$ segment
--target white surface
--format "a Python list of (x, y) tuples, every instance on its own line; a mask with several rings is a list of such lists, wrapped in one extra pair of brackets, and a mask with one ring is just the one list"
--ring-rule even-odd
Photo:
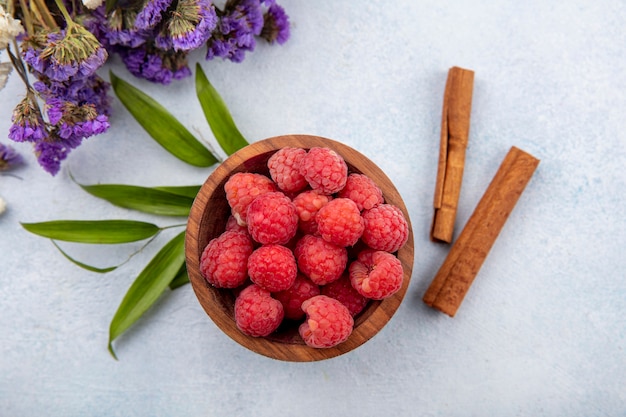
[[(384, 330), (356, 351), (329, 361), (305, 364), (279, 362), (251, 353), (220, 332), (201, 309), (190, 286), (168, 293), (116, 346), (119, 363), (106, 352), (109, 322), (132, 280), (174, 230), (123, 267), (105, 276), (86, 272), (67, 262), (48, 241), (25, 232), (18, 223), (59, 219), (139, 219), (163, 225), (177, 222), (116, 208), (83, 192), (68, 178), (68, 166), (79, 181), (147, 185), (200, 184), (211, 171), (187, 167), (150, 140), (117, 101), (109, 133), (90, 140), (71, 155), (63, 171), (55, 179), (40, 170), (26, 145), (17, 147), (28, 159), (27, 166), (15, 172), (24, 180), (0, 176), (0, 194), (9, 206), (0, 221), (0, 416), (205, 416), (248, 415), (549, 416), (626, 416), (626, 292), (625, 147), (626, 71), (626, 5), (620, 0), (495, 1), (342, 1), (302, 2), (282, 0), (293, 24), (291, 40), (281, 48), (262, 45), (241, 64), (201, 61), (207, 75), (224, 98), (242, 132), (251, 141), (287, 133), (309, 133), (339, 140), (367, 155), (387, 172), (405, 199), (412, 220), (416, 247), (413, 277), (404, 303)], [(541, 164), (508, 221), (454, 320), (425, 306), (420, 299), (449, 250), (428, 240), (438, 147), (442, 96), (448, 67), (455, 65), (476, 70), (471, 132), (456, 232), (460, 232), (508, 149), (514, 144), (541, 159)], [(194, 95), (192, 78), (163, 89), (135, 80), (115, 61), (101, 72), (106, 77), (110, 68), (163, 103), (188, 127), (214, 141)], [(74, 257), (102, 266), (120, 263), (135, 246), (105, 248), (64, 244)], [(1, 96), (0, 132), (8, 132), (11, 110), (24, 91), (14, 76)]]

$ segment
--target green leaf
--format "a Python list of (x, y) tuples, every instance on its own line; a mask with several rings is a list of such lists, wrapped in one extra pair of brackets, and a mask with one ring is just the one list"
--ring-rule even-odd
[(196, 64), (196, 92), (205, 116), (210, 127), (217, 141), (225, 152), (229, 155), (249, 144), (237, 128), (227, 107), (219, 94), (211, 84), (207, 78), (200, 64)]
[(103, 199), (115, 205), (148, 213), (169, 216), (188, 216), (193, 201), (190, 197), (166, 191), (162, 189), (128, 185), (114, 184), (83, 185), (79, 184), (84, 190), (92, 195)]
[(187, 271), (186, 265), (184, 262), (179, 271), (174, 279), (170, 282), (169, 286), (171, 290), (174, 290), (190, 282), (189, 279)]
[(169, 112), (152, 98), (110, 72), (110, 79), (115, 93), (122, 103), (149, 135), (174, 156), (191, 165), (202, 167), (209, 167), (219, 161)]
[(192, 186), (171, 186), (153, 187), (155, 189), (182, 196), (188, 197), (194, 199), (199, 192), (202, 185), (194, 185)]
[(58, 240), (81, 243), (102, 244), (113, 244), (133, 242), (146, 239), (158, 233), (161, 229), (154, 224), (136, 221), (126, 220), (100, 220), (96, 221), (84, 220), (58, 220), (38, 223), (20, 223), (26, 230), (34, 234), (45, 237)]
[(112, 271), (116, 269), (120, 265), (110, 267), (100, 268), (95, 267), (81, 262), (71, 257), (64, 251), (61, 248), (53, 239), (52, 242), (56, 248), (60, 251), (63, 256), (71, 262), (80, 267), (89, 271), (99, 273), (107, 273)]
[(110, 324), (108, 350), (117, 359), (112, 345), (113, 341), (129, 328), (133, 324), (152, 306), (176, 276), (185, 260), (184, 246), (185, 232), (181, 232), (163, 247), (144, 269), (135, 280), (124, 297)]

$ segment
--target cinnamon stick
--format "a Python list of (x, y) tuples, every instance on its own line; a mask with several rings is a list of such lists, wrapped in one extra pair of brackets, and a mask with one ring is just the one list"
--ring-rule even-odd
[(449, 70), (444, 94), (441, 129), (439, 158), (434, 200), (434, 214), (430, 237), (433, 241), (450, 243), (452, 239), (465, 162), (466, 149), (468, 144), (473, 89), (474, 71), (452, 66)]
[(447, 257), (424, 295), (423, 300), (426, 304), (439, 310), (453, 317), (457, 311), (502, 228), (539, 163), (539, 159), (513, 146), (507, 154), (490, 184), (458, 238), (453, 245)]

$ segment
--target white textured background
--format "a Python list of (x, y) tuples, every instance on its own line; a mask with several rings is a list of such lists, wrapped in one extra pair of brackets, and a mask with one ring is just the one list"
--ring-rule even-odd
[[(18, 223), (57, 219), (138, 219), (166, 225), (177, 221), (118, 209), (81, 191), (68, 177), (68, 166), (81, 183), (124, 183), (150, 186), (200, 184), (210, 171), (188, 167), (161, 150), (116, 101), (110, 132), (89, 140), (71, 155), (63, 171), (54, 179), (39, 169), (27, 146), (16, 146), (29, 160), (16, 174), (23, 178), (0, 177), (0, 194), (10, 207), (0, 220), (0, 416), (322, 416), (626, 416), (626, 219), (626, 148), (626, 4), (621, 0), (490, 1), (486, 0), (324, 1), (282, 1), (293, 22), (291, 41), (281, 47), (261, 46), (241, 64), (201, 61), (207, 75), (224, 98), (242, 132), (251, 141), (287, 133), (307, 133), (338, 139), (370, 157), (385, 170), (403, 195), (413, 223), (416, 250), (413, 277), (404, 303), (381, 333), (354, 352), (328, 361), (306, 364), (278, 362), (252, 353), (222, 334), (201, 309), (190, 286), (169, 293), (115, 345), (120, 361), (114, 361), (106, 351), (109, 322), (129, 285), (161, 245), (153, 245), (123, 267), (107, 275), (91, 274), (67, 262), (48, 241), (25, 232)], [(425, 306), (420, 299), (449, 249), (428, 240), (438, 147), (442, 96), (448, 67), (455, 65), (476, 70), (470, 142), (456, 230), (458, 235), (509, 148), (514, 144), (541, 159), (541, 164), (508, 221), (454, 320)], [(162, 89), (134, 79), (115, 61), (101, 71), (106, 78), (109, 69), (154, 96), (189, 127), (209, 141), (214, 141), (195, 98), (192, 78)], [(137, 246), (103, 247), (63, 244), (74, 257), (103, 267), (120, 262)], [(24, 93), (18, 78), (13, 76), (0, 98), (0, 132), (9, 132), (11, 110)], [(159, 237), (162, 244), (176, 232)]]

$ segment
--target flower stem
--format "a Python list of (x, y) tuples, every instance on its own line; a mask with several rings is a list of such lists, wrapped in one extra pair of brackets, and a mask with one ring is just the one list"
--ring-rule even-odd
[(184, 227), (188, 225), (185, 223), (183, 224), (178, 224), (167, 226), (166, 226), (159, 228), (162, 230), (171, 229), (169, 228)]
[[(58, 29), (58, 25), (50, 13), (46, 4), (44, 0), (33, 0), (35, 4), (31, 4), (33, 11), (37, 11), (41, 14), (42, 23), (50, 29)], [(24, 14), (27, 14), (28, 9), (24, 9)]]
[(66, 21), (66, 24), (69, 26), (73, 24), (75, 24), (74, 23), (62, 0), (55, 0), (55, 2), (58, 7), (60, 11), (63, 15)]

